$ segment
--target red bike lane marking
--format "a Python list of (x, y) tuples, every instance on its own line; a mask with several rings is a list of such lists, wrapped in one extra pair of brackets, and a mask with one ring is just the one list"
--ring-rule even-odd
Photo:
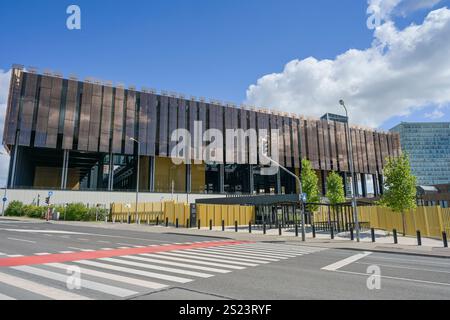
[(35, 265), (54, 263), (59, 263), (83, 260), (91, 260), (96, 259), (131, 255), (135, 255), (147, 253), (155, 253), (182, 250), (203, 248), (236, 245), (247, 243), (252, 243), (248, 241), (231, 241), (205, 242), (204, 243), (182, 244), (176, 245), (174, 244), (162, 246), (155, 246), (140, 248), (104, 250), (89, 252), (79, 252), (63, 254), (54, 254), (43, 256), (28, 256), (12, 258), (6, 258), (0, 259), (0, 267), (9, 267)]

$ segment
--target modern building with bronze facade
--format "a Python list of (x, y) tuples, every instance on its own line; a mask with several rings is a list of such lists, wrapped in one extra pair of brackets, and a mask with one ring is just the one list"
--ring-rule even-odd
[[(192, 164), (174, 165), (170, 158), (170, 151), (176, 143), (171, 140), (171, 133), (179, 127), (193, 132), (194, 122), (201, 121), (205, 130), (214, 128), (223, 131), (227, 129), (279, 129), (279, 151), (281, 164), (299, 175), (302, 158), (308, 158), (319, 175), (324, 194), (326, 175), (332, 171), (338, 171), (344, 178), (348, 188), (350, 181), (346, 130), (346, 123), (330, 116), (316, 120), (306, 119), (295, 115), (245, 107), (239, 107), (166, 93), (157, 94), (154, 90), (138, 90), (91, 80), (79, 81), (73, 77), (66, 79), (57, 74), (49, 73), (40, 74), (35, 70), (15, 66), (13, 69), (6, 115), (3, 142), (11, 155), (8, 185), (9, 189), (45, 189), (83, 191), (135, 191), (138, 178), (141, 192), (158, 193), (225, 194), (296, 193), (296, 184), (293, 178), (282, 172), (272, 176), (260, 176), (261, 164), (259, 157), (249, 153), (249, 145), (245, 144), (245, 163), (226, 163), (226, 157), (214, 164)], [(382, 172), (386, 158), (397, 156), (400, 152), (399, 134), (378, 132), (352, 126), (351, 136), (359, 196), (377, 195), (381, 192)], [(138, 143), (129, 138), (139, 141), (140, 174), (137, 178)]]

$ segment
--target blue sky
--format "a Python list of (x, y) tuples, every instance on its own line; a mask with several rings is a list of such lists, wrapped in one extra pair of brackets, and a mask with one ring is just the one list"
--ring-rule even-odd
[[(16, 63), (59, 71), (66, 75), (73, 73), (83, 78), (88, 76), (138, 86), (144, 86), (239, 103), (248, 100), (247, 89), (265, 75), (282, 72), (286, 64), (292, 60), (313, 57), (318, 60), (333, 59), (351, 49), (363, 50), (370, 47), (374, 40), (373, 31), (366, 27), (368, 2), (364, 0), (226, 0), (102, 1), (98, 0), (52, 1), (16, 1), (0, 1), (0, 36), (2, 47), (0, 51), (0, 69), (8, 70), (12, 63)], [(425, 114), (436, 111), (436, 105), (430, 102), (408, 116), (395, 116), (382, 122), (379, 126), (388, 129), (400, 121), (426, 121)], [(66, 27), (66, 8), (71, 4), (80, 5), (82, 12), (82, 30), (70, 32)], [(405, 17), (397, 16), (394, 21), (399, 30), (414, 22), (420, 24), (432, 8), (412, 12)], [(439, 121), (450, 121), (449, 107), (439, 108)], [(294, 110), (301, 114), (309, 114), (308, 105)], [(450, 1), (441, 1), (435, 8), (447, 6)], [(335, 112), (337, 107), (330, 104), (330, 111)]]

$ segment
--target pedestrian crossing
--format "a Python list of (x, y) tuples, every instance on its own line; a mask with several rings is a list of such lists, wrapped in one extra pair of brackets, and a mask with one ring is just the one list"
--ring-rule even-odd
[[(298, 257), (319, 252), (327, 249), (287, 244), (263, 243), (254, 243), (226, 244), (217, 246), (191, 247), (197, 243), (191, 242), (177, 245), (185, 245), (186, 249), (173, 249), (166, 246), (157, 246), (153, 245), (148, 247), (163, 247), (168, 249), (149, 253), (141, 253), (90, 259), (27, 265), (19, 265), (0, 268), (0, 300), (26, 299), (30, 297), (34, 299), (81, 300), (102, 299), (106, 300), (117, 299), (127, 299), (165, 289), (175, 285), (183, 284), (241, 271), (247, 269), (279, 262)], [(80, 288), (70, 290), (69, 281), (78, 275), (74, 270), (78, 270)], [(146, 248), (143, 246), (133, 246), (137, 248)], [(43, 257), (49, 253), (41, 253)]]

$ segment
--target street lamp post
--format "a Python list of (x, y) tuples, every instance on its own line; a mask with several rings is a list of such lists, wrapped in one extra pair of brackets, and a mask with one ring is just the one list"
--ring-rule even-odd
[(130, 140), (136, 142), (138, 147), (137, 158), (137, 165), (136, 192), (136, 202), (135, 211), (136, 223), (138, 223), (138, 212), (139, 194), (139, 187), (140, 169), (140, 142), (137, 140), (133, 138), (130, 138)]
[[(7, 196), (8, 182), (8, 177), (7, 177), (4, 189), (4, 193), (2, 201), (2, 211), (1, 216), (4, 216), (5, 212), (5, 207), (6, 201), (3, 200), (5, 200)], [(0, 155), (6, 155), (5, 153), (1, 152), (0, 151)], [(9, 173), (9, 168), (8, 170), (8, 175)]]
[(353, 213), (355, 224), (355, 230), (356, 234), (357, 242), (360, 242), (360, 228), (358, 215), (356, 195), (356, 188), (354, 168), (353, 156), (352, 141), (349, 123), (348, 111), (346, 106), (344, 100), (340, 100), (339, 103), (344, 109), (346, 114), (347, 124), (347, 144), (348, 150), (349, 156), (348, 154), (350, 165), (350, 170), (352, 181), (352, 203)]
[[(290, 175), (295, 178), (298, 184), (299, 189), (299, 193), (298, 197), (300, 206), (301, 220), (302, 228), (301, 226), (302, 240), (303, 242), (306, 241), (306, 235), (305, 226), (304, 213), (303, 209), (304, 209), (302, 196), (303, 194), (301, 181), (299, 177), (290, 171), (279, 163), (268, 156), (268, 146), (264, 149), (263, 155), (264, 157)], [(267, 141), (263, 142), (267, 144)]]

